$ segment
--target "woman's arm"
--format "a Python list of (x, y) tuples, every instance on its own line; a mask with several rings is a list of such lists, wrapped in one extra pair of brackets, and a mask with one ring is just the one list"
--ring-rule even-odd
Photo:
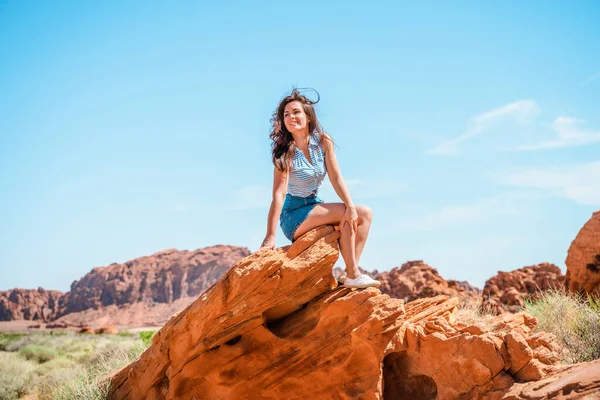
[(328, 134), (324, 133), (323, 148), (325, 152), (325, 160), (327, 173), (334, 189), (346, 206), (346, 212), (340, 224), (340, 229), (343, 228), (344, 222), (350, 222), (356, 232), (358, 215), (355, 207), (344, 179), (341, 173), (335, 152), (333, 142), (331, 138)]
[(275, 240), (277, 227), (286, 193), (288, 184), (288, 178), (289, 174), (281, 171), (276, 167), (274, 167), (274, 175), (272, 196), (272, 200), (268, 215), (267, 228), (267, 233), (261, 247), (275, 248)]

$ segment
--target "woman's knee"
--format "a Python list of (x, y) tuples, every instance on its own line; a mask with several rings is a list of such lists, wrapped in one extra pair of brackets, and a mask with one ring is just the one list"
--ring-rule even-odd
[(370, 207), (362, 205), (358, 205), (360, 206), (357, 206), (357, 212), (359, 219), (359, 223), (371, 223), (371, 222), (373, 218), (373, 211)]

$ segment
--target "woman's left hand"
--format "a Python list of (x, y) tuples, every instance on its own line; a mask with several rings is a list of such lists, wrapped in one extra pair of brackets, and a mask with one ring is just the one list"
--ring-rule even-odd
[(346, 210), (339, 227), (340, 231), (346, 223), (350, 224), (352, 230), (353, 230), (355, 234), (357, 231), (358, 219), (358, 215), (355, 207), (346, 207)]

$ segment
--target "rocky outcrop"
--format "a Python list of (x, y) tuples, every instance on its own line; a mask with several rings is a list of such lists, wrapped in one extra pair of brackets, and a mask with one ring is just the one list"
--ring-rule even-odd
[(468, 284), (468, 282), (462, 282), (451, 280), (446, 280), (440, 276), (437, 270), (419, 260), (406, 262), (399, 268), (394, 268), (390, 271), (379, 273), (375, 272), (375, 279), (379, 280), (383, 283), (380, 288), (382, 292), (396, 298), (402, 299), (406, 301), (411, 301), (416, 299), (440, 295), (444, 295), (464, 297), (470, 297), (477, 296), (480, 291), (479, 289)]
[(119, 333), (117, 327), (114, 325), (107, 325), (99, 328), (94, 331), (95, 334), (117, 334)]
[(23, 320), (39, 320), (44, 322), (53, 320), (59, 315), (60, 309), (60, 300), (63, 296), (63, 292), (52, 290), (46, 290), (42, 288), (34, 289), (20, 289), (16, 288), (8, 291), (0, 291), (0, 321)]
[(567, 366), (563, 370), (537, 381), (526, 383), (515, 383), (502, 399), (507, 400), (526, 399), (530, 400), (563, 399), (587, 399), (591, 400), (600, 398), (600, 359), (596, 361)]
[(566, 261), (567, 270), (565, 284), (568, 290), (578, 293), (583, 292), (600, 296), (600, 211), (596, 211), (592, 216), (584, 225), (572, 243), (568, 251), (568, 255)]
[(89, 325), (85, 325), (79, 329), (79, 333), (82, 334), (92, 334), (94, 333), (94, 329), (90, 326)]
[(196, 297), (213, 284), (236, 262), (250, 253), (247, 248), (220, 245), (192, 251), (165, 250), (152, 255), (134, 259), (123, 264), (112, 264), (106, 267), (95, 268), (80, 280), (73, 283), (70, 291), (64, 297), (62, 315), (89, 309), (96, 309), (112, 305), (123, 306), (138, 303), (171, 303), (183, 297)]
[(558, 371), (555, 338), (545, 333), (531, 334), (537, 320), (526, 313), (501, 315), (486, 325), (468, 325), (456, 320), (458, 300), (444, 295), (419, 299), (409, 303), (383, 294), (376, 288), (352, 289), (337, 285), (331, 270), (338, 257), (338, 232), (329, 226), (323, 226), (305, 234), (290, 246), (274, 250), (262, 249), (243, 259), (230, 269), (220, 281), (172, 319), (153, 337), (152, 344), (136, 361), (120, 370), (111, 379), (111, 399), (283, 399), (308, 399), (499, 398), (517, 381), (533, 381)]
[(482, 294), (484, 308), (490, 311), (498, 314), (504, 312), (517, 312), (525, 306), (524, 298), (536, 299), (545, 291), (549, 289), (556, 289), (562, 287), (565, 278), (561, 271), (556, 265), (549, 263), (542, 263), (534, 266), (529, 266), (509, 272), (498, 272), (498, 274), (486, 281)]
[[(538, 380), (550, 373), (560, 371), (562, 367), (556, 366), (559, 347), (555, 336), (542, 332), (530, 335), (537, 322), (533, 317), (525, 313), (502, 315), (484, 325), (469, 325), (453, 320), (454, 312), (446, 316), (433, 316), (415, 323), (409, 316), (402, 342), (392, 344), (395, 350), (384, 358), (384, 374), (385, 390), (383, 398), (402, 399), (491, 399), (500, 398), (517, 381), (525, 382)], [(407, 310), (422, 306), (425, 298), (405, 305)]]
[(128, 326), (157, 325), (163, 324), (176, 312), (187, 306), (201, 293), (220, 279), (223, 274), (235, 263), (250, 253), (247, 248), (232, 246), (219, 245), (191, 251), (165, 250), (152, 255), (134, 259), (123, 264), (112, 264), (106, 267), (98, 267), (71, 285), (71, 291), (64, 294), (57, 291), (13, 289), (8, 291), (0, 292), (0, 320), (32, 320), (55, 321), (60, 324), (75, 325), (87, 324), (97, 326), (115, 324)]

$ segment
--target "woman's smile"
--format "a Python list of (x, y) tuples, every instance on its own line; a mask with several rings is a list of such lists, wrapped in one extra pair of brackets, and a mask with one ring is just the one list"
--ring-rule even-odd
[(308, 120), (301, 103), (298, 101), (293, 101), (286, 105), (284, 110), (283, 117), (284, 123), (288, 130), (300, 131), (305, 129), (307, 126)]

